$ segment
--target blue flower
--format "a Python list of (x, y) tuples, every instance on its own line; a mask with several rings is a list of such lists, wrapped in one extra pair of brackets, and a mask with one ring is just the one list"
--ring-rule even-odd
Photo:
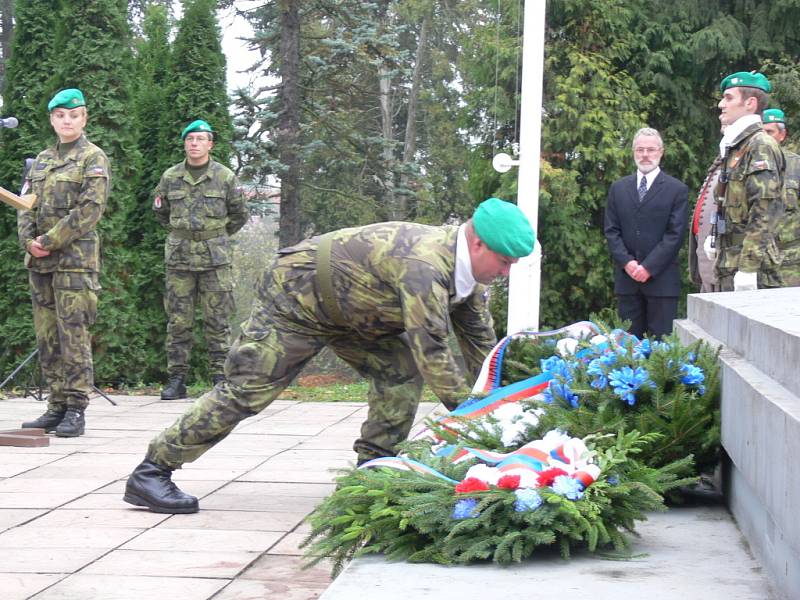
[(615, 486), (619, 484), (619, 477), (615, 475), (611, 475), (609, 476), (608, 476), (606, 482), (610, 485)]
[(653, 350), (657, 350), (661, 352), (665, 352), (665, 353), (670, 351), (672, 347), (669, 343), (665, 342), (655, 341), (652, 345)]
[(651, 345), (649, 339), (645, 338), (636, 344), (633, 349), (633, 358), (636, 360), (640, 360), (645, 359), (649, 357), (652, 351)]
[(554, 492), (571, 500), (577, 500), (582, 498), (584, 486), (580, 481), (567, 475), (561, 475), (556, 477), (552, 485), (552, 488)]
[(706, 390), (705, 386), (703, 385), (699, 385), (697, 389), (698, 389), (698, 391), (699, 395), (703, 396), (705, 394)]
[(568, 402), (572, 408), (577, 408), (579, 404), (577, 395), (573, 394), (567, 383), (563, 383), (553, 378), (543, 393), (545, 403), (551, 404), (558, 400), (562, 400)]
[(682, 365), (680, 370), (682, 374), (681, 378), (681, 382), (688, 385), (698, 385), (703, 383), (705, 378), (703, 370), (699, 367), (689, 364)]
[(647, 385), (654, 388), (653, 382), (649, 380), (649, 374), (645, 369), (638, 367), (635, 370), (630, 367), (626, 366), (621, 369), (612, 371), (609, 375), (609, 379), (614, 392), (630, 405), (633, 406), (636, 401), (635, 392), (643, 386)]
[(563, 359), (558, 356), (551, 356), (550, 358), (540, 360), (540, 367), (543, 372), (549, 373), (556, 377), (560, 377), (569, 382), (573, 382), (573, 370), (577, 363), (568, 363)]
[(458, 500), (455, 505), (451, 517), (454, 519), (461, 519), (474, 518), (480, 515), (476, 509), (478, 502), (475, 498), (467, 498)]
[(595, 377), (590, 384), (593, 388), (600, 390), (605, 389), (609, 383), (605, 373), (601, 359), (599, 359), (592, 360), (587, 369), (586, 373)]
[(687, 353), (687, 361), (691, 363), (694, 363), (696, 359), (696, 357), (695, 353), (690, 351), (690, 352)]
[(514, 491), (516, 498), (514, 505), (515, 512), (522, 512), (535, 510), (541, 506), (543, 502), (541, 497), (536, 490), (528, 488), (519, 488)]
[[(615, 352), (609, 352), (601, 356), (597, 359), (606, 367), (611, 367), (617, 363), (618, 354)], [(622, 350), (624, 351), (624, 347)]]

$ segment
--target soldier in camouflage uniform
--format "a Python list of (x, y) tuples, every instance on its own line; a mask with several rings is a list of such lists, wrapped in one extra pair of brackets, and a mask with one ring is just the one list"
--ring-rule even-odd
[[(800, 210), (798, 206), (798, 191), (800, 187), (800, 156), (783, 148), (783, 152), (786, 162), (786, 169), (784, 175), (784, 199), (785, 211), (784, 218), (780, 219), (776, 238), (781, 257), (779, 272), (782, 285), (788, 287), (800, 286)], [(763, 113), (764, 131), (770, 135), (781, 145), (785, 141), (788, 133), (785, 123), (785, 116), (782, 110), (776, 109), (768, 109)]]
[(231, 253), (229, 236), (239, 231), (249, 217), (242, 190), (231, 170), (211, 159), (210, 152), (213, 145), (213, 132), (207, 121), (195, 120), (182, 131), (186, 160), (168, 169), (163, 175), (155, 192), (153, 206), (157, 219), (170, 229), (165, 244), (166, 280), (165, 308), (168, 319), (166, 347), (169, 384), (162, 390), (161, 398), (167, 400), (186, 398), (185, 382), (193, 339), (193, 327), (196, 301), (201, 304), (213, 385), (224, 379), (223, 369), (230, 342), (229, 320), (234, 311)]
[(719, 103), (721, 124), (726, 127), (720, 146), (720, 153), (723, 158), (722, 172), (714, 194), (718, 205), (715, 235), (706, 239), (706, 250), (710, 257), (716, 254), (715, 272), (720, 291), (739, 291), (778, 286), (781, 280), (778, 271), (780, 257), (775, 239), (778, 222), (783, 213), (783, 174), (785, 166), (783, 155), (776, 141), (763, 131), (760, 115), (767, 106), (771, 85), (765, 76), (759, 73), (738, 72), (725, 78), (719, 86), (723, 96)]
[(84, 412), (89, 402), (88, 395), (94, 385), (91, 340), (88, 328), (95, 322), (100, 268), (100, 241), (95, 228), (107, 204), (110, 174), (109, 160), (101, 149), (88, 141), (83, 133), (87, 119), (84, 95), (78, 89), (66, 89), (56, 94), (48, 105), (51, 123), (58, 137), (58, 143), (38, 155), (28, 175), (28, 185), (37, 198), (37, 203), (32, 209), (18, 213), (18, 238), (26, 252), (25, 261), (32, 293), (33, 317), (42, 372), (50, 391), (47, 410), (39, 419), (21, 424), (26, 428), (42, 428), (61, 437), (77, 437), (85, 432)]
[(533, 251), (534, 236), (528, 220), (514, 204), (494, 198), (481, 203), (470, 221), (460, 227), (393, 222), (342, 230), (304, 241), (280, 252), (260, 282), (254, 307), (224, 365), (226, 381), (202, 397), (180, 418), (151, 442), (145, 459), (129, 477), (124, 500), (163, 513), (186, 513), (198, 511), (197, 499), (179, 490), (170, 479), (172, 470), (194, 460), (224, 438), (242, 420), (265, 409), (319, 351), (327, 345), (369, 381), (369, 414), (354, 445), (360, 463), (376, 457), (395, 455), (396, 444), (407, 438), (425, 382), (449, 409), (455, 408), (469, 393), (468, 383), (457, 367), (447, 342), (451, 328), (458, 338), (471, 375), (477, 373), (482, 360), (495, 343), (485, 285), (498, 276), (507, 276), (511, 263)]

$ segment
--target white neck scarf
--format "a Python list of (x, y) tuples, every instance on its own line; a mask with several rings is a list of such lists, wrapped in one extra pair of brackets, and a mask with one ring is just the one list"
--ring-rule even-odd
[(727, 150), (741, 133), (748, 127), (756, 123), (761, 123), (761, 117), (757, 114), (750, 114), (741, 117), (733, 123), (727, 126), (719, 144), (720, 152), (720, 156), (724, 158), (727, 154)]
[(456, 301), (460, 301), (469, 296), (477, 283), (473, 275), (470, 255), (465, 231), (466, 229), (466, 224), (462, 224), (459, 228), (457, 236), (456, 251), (455, 277)]

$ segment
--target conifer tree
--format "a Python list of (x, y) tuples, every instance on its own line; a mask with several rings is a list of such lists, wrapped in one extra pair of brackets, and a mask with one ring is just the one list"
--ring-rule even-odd
[(166, 328), (166, 318), (162, 302), (164, 287), (164, 259), (163, 252), (165, 229), (156, 221), (152, 207), (152, 192), (164, 170), (170, 166), (176, 136), (164, 107), (168, 105), (167, 89), (172, 77), (169, 67), (171, 58), (169, 41), (170, 23), (167, 7), (154, 2), (148, 6), (142, 24), (142, 38), (137, 45), (135, 75), (137, 84), (134, 96), (134, 112), (137, 125), (137, 143), (141, 159), (138, 166), (139, 185), (136, 191), (136, 204), (128, 224), (128, 240), (131, 247), (137, 248), (136, 277), (134, 286), (137, 309), (141, 324), (139, 332), (143, 346), (146, 350), (145, 363), (139, 375), (142, 381), (149, 382), (162, 379), (165, 369), (164, 341)]
[(168, 89), (167, 103), (173, 138), (172, 163), (178, 162), (184, 158), (180, 133), (187, 124), (197, 119), (207, 120), (215, 132), (214, 148), (212, 152), (214, 159), (226, 165), (230, 159), (233, 128), (228, 106), (230, 101), (226, 89), (226, 60), (221, 47), (221, 34), (216, 17), (217, 0), (185, 0), (183, 16), (178, 23), (178, 30), (172, 47), (171, 75), (172, 81)]
[(103, 264), (100, 281), (103, 289), (99, 295), (97, 323), (94, 328), (95, 377), (99, 381), (122, 381), (134, 377), (142, 362), (140, 326), (134, 294), (137, 264), (136, 250), (127, 245), (128, 222), (134, 207), (137, 182), (138, 153), (135, 142), (136, 125), (131, 107), (131, 84), (132, 68), (131, 39), (127, 21), (127, 3), (122, 0), (88, 0), (80, 3), (62, 2), (58, 17), (52, 74), (48, 81), (51, 94), (61, 88), (79, 87), (86, 95), (88, 112), (87, 137), (102, 148), (110, 159), (112, 184), (105, 213), (98, 226), (101, 237)]
[[(51, 95), (46, 83), (51, 71), (51, 58), (53, 54), (53, 30), (58, 16), (50, 4), (29, 0), (17, 0), (16, 5), (16, 23), (11, 56), (7, 63), (3, 102), (4, 115), (14, 115), (19, 121), (18, 129), (0, 129), (0, 185), (12, 191), (19, 191), (24, 158), (36, 156), (50, 140), (52, 131), (48, 122), (46, 106)], [(0, 375), (6, 374), (35, 348), (27, 272), (23, 264), (24, 252), (20, 249), (17, 238), (16, 211), (4, 205), (0, 205), (0, 285), (0, 337), (4, 342), (0, 347)]]

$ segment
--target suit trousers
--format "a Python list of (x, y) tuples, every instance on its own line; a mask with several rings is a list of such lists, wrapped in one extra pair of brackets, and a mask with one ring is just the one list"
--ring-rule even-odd
[(677, 317), (678, 297), (664, 296), (649, 296), (639, 292), (635, 294), (617, 294), (618, 306), (618, 312), (621, 318), (631, 321), (630, 332), (641, 340), (647, 332), (651, 336), (661, 337), (671, 334), (673, 327), (673, 320)]

